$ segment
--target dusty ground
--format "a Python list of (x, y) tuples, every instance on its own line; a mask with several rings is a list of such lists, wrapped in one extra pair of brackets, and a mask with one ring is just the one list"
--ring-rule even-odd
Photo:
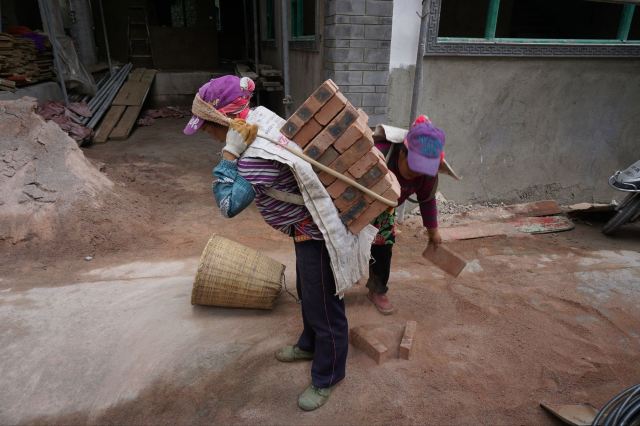
[(128, 142), (110, 142), (84, 151), (114, 182), (139, 195), (141, 203), (152, 212), (143, 232), (127, 229), (132, 238), (110, 245), (108, 233), (89, 246), (70, 244), (63, 250), (40, 247), (29, 252), (15, 246), (0, 263), (0, 424), (142, 423), (147, 424), (390, 424), (557, 424), (539, 408), (539, 402), (588, 402), (598, 407), (624, 387), (640, 381), (640, 340), (640, 228), (633, 225), (614, 240), (602, 237), (596, 222), (566, 233), (522, 238), (489, 238), (449, 244), (474, 264), (457, 279), (447, 277), (418, 256), (425, 243), (415, 230), (404, 227), (394, 253), (391, 296), (399, 312), (382, 318), (367, 302), (360, 286), (346, 296), (350, 326), (378, 324), (394, 328), (413, 318), (418, 324), (417, 354), (412, 361), (392, 360), (379, 366), (357, 349), (350, 348), (347, 379), (337, 387), (328, 405), (313, 413), (303, 413), (296, 408), (296, 396), (309, 384), (308, 364), (284, 365), (272, 358), (277, 347), (294, 341), (300, 329), (298, 305), (284, 293), (273, 312), (261, 312), (192, 307), (188, 301), (199, 254), (213, 231), (264, 251), (287, 265), (287, 282), (294, 282), (292, 243), (265, 225), (253, 208), (230, 221), (219, 216), (210, 194), (211, 169), (221, 146), (199, 135), (188, 139), (180, 133), (184, 120), (167, 119), (137, 130)]

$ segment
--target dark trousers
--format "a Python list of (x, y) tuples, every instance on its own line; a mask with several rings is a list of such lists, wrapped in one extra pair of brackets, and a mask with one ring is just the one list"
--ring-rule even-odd
[(295, 243), (296, 259), (296, 284), (298, 296), (301, 300), (303, 324), (304, 328), (297, 344), (300, 349), (314, 353), (311, 370), (312, 384), (317, 387), (322, 388), (330, 387), (344, 378), (348, 347), (348, 326), (344, 301), (335, 295), (336, 290), (334, 278), (330, 263), (330, 259), (324, 241), (311, 240)]
[(369, 278), (366, 286), (371, 291), (378, 294), (384, 294), (389, 290), (387, 285), (389, 280), (393, 245), (391, 244), (387, 244), (383, 245), (371, 245), (371, 258), (369, 266)]

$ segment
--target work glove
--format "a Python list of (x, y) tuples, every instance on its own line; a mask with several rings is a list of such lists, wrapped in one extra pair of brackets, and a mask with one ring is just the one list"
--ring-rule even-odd
[(244, 120), (240, 119), (232, 119), (229, 125), (229, 129), (226, 136), (226, 143), (223, 150), (239, 158), (247, 148), (255, 139), (259, 128), (255, 125), (249, 124)]

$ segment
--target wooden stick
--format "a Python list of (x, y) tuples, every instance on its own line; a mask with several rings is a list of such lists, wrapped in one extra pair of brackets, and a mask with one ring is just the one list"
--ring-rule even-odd
[[(259, 131), (257, 136), (283, 148), (294, 155), (323, 171), (352, 186), (379, 201), (391, 207), (396, 207), (398, 203), (387, 199), (374, 192), (352, 179), (301, 153), (261, 133)], [(192, 113), (197, 116), (207, 121), (211, 121), (220, 125), (228, 127), (231, 119), (220, 113), (207, 103), (202, 100), (198, 94), (196, 94), (192, 108)]]
[(391, 207), (396, 207), (398, 203), (385, 198), (365, 187), (354, 180), (344, 175), (309, 157), (308, 156), (280, 143), (279, 141), (274, 140), (259, 132), (258, 137), (269, 141), (282, 147), (294, 155), (300, 158), (321, 170), (352, 186), (379, 201)]

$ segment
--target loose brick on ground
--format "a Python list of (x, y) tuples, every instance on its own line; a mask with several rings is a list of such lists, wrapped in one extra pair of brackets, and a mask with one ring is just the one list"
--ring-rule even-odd
[(414, 340), (417, 327), (417, 321), (407, 321), (401, 343), (399, 349), (399, 355), (401, 359), (409, 360), (412, 358), (414, 351)]
[(314, 117), (321, 125), (325, 126), (330, 123), (333, 118), (337, 116), (343, 109), (348, 102), (345, 96), (340, 92), (336, 92), (332, 98), (316, 113)]
[(304, 148), (308, 145), (310, 141), (314, 139), (318, 133), (322, 130), (322, 126), (316, 121), (312, 118), (306, 123), (302, 129), (298, 132), (293, 140), (302, 148)]
[(350, 330), (350, 340), (352, 345), (366, 353), (370, 357), (379, 365), (386, 361), (390, 356), (389, 349), (369, 332), (361, 327), (355, 327)]

